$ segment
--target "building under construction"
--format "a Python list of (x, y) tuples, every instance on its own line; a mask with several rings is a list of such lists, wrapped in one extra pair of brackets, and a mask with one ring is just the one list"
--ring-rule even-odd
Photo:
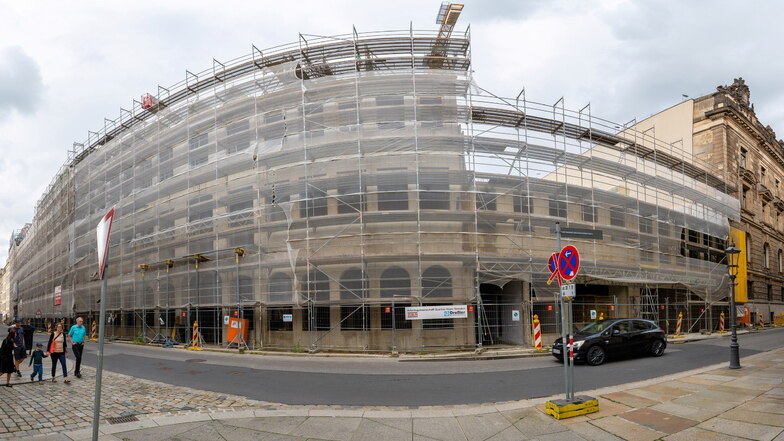
[[(214, 60), (211, 68), (147, 95), (74, 149), (37, 205), (31, 227), (11, 244), (10, 267), (15, 315), (47, 321), (57, 317), (97, 316), (100, 282), (97, 277), (95, 225), (112, 206), (116, 211), (108, 253), (107, 336), (188, 341), (192, 322), (198, 321), (206, 343), (225, 344), (228, 318), (248, 319), (248, 346), (287, 350), (430, 351), (527, 342), (534, 312), (544, 321), (545, 343), (555, 335), (557, 283), (549, 284), (548, 258), (556, 251), (554, 225), (593, 231), (587, 237), (564, 239), (581, 251), (575, 322), (590, 321), (590, 311), (673, 320), (679, 309), (697, 325), (701, 307), (727, 296), (726, 267), (723, 261), (730, 220), (739, 220), (739, 205), (721, 175), (674, 144), (661, 143), (650, 134), (592, 116), (590, 106), (568, 110), (562, 99), (552, 105), (497, 96), (472, 82), (472, 64), (471, 32), (454, 27), (462, 6), (444, 4), (435, 31), (384, 31), (323, 37), (302, 34), (296, 43), (260, 50), (224, 63)], [(467, 318), (408, 319), (404, 308), (434, 305), (466, 306)]]

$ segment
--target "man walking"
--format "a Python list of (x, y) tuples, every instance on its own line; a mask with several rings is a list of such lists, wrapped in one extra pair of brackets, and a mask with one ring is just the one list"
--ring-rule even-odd
[(80, 368), (81, 364), (82, 355), (84, 347), (84, 341), (86, 334), (86, 329), (83, 325), (83, 318), (79, 316), (76, 320), (76, 325), (70, 327), (68, 334), (70, 338), (72, 348), (76, 361), (74, 373), (77, 378), (81, 378)]
[(15, 371), (18, 377), (21, 377), (22, 375), (19, 368), (22, 361), (27, 358), (25, 347), (24, 336), (24, 331), (21, 325), (21, 320), (17, 318), (14, 321), (14, 327), (16, 334), (14, 342), (14, 355)]

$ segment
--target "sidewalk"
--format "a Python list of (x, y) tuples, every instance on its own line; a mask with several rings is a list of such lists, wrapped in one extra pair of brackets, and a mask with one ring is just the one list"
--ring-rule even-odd
[[(730, 370), (725, 363), (646, 381), (579, 393), (598, 397), (601, 411), (589, 415), (557, 421), (544, 413), (544, 403), (553, 397), (477, 406), (448, 406), (412, 408), (384, 407), (290, 406), (257, 402), (221, 395), (224, 404), (191, 409), (189, 413), (181, 407), (176, 415), (154, 411), (148, 405), (145, 413), (129, 409), (140, 421), (116, 424), (101, 423), (102, 440), (174, 440), (213, 441), (217, 439), (236, 440), (445, 440), (630, 440), (634, 441), (659, 440), (784, 440), (784, 348), (743, 358), (741, 370)], [(84, 440), (90, 438), (91, 430), (84, 422), (68, 431), (37, 436), (30, 433), (18, 439)], [(168, 388), (148, 397), (179, 395), (174, 386), (159, 385)], [(200, 397), (217, 394), (190, 390)], [(133, 383), (152, 383), (134, 379)]]

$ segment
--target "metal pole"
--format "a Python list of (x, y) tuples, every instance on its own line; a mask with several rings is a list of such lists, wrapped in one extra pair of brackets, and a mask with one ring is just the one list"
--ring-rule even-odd
[(395, 298), (393, 294), (392, 301), (392, 328), (393, 332), (392, 339), (392, 353), (393, 355), (397, 354), (396, 337), (396, 328), (395, 305)]
[(105, 262), (103, 276), (101, 284), (100, 297), (99, 335), (98, 338), (98, 355), (96, 372), (94, 406), (92, 430), (92, 441), (98, 441), (98, 435), (100, 412), (103, 361), (106, 313), (107, 272), (109, 264), (107, 255)]
[(740, 369), (741, 367), (739, 359), (739, 345), (737, 340), (736, 325), (736, 319), (737, 313), (735, 301), (735, 282), (736, 276), (730, 273), (731, 293), (730, 301), (731, 327), (730, 359), (729, 369)]
[[(573, 345), (572, 329), (573, 317), (573, 305), (572, 301), (567, 301), (566, 303), (568, 311), (567, 321), (568, 331), (570, 343), (570, 349)], [(568, 393), (569, 395), (569, 399), (574, 400), (574, 361), (571, 356), (569, 359), (569, 389)], [(571, 349), (570, 354), (574, 353)]]
[[(566, 310), (566, 306), (562, 294), (561, 296), (560, 289), (558, 294), (561, 316), (562, 351), (563, 353), (564, 371), (565, 385), (565, 396), (566, 400), (570, 400), (570, 393), (569, 395), (570, 388), (568, 348), (568, 344)], [(561, 249), (561, 235), (560, 222), (555, 222), (556, 240), (556, 253), (559, 253)], [(557, 274), (558, 281), (560, 287), (560, 276)]]

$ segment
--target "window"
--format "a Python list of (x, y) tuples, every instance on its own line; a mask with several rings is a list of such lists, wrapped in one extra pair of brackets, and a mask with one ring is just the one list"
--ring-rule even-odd
[(404, 98), (401, 96), (380, 96), (376, 98), (376, 106), (399, 106), (404, 104)]
[(610, 225), (615, 226), (621, 227), (625, 226), (625, 212), (623, 208), (619, 207), (615, 207), (610, 210)]
[(292, 299), (292, 283), (290, 277), (284, 273), (276, 273), (271, 276), (269, 283), (269, 298), (270, 302), (290, 302)]
[(747, 168), (747, 150), (741, 147), (740, 152), (740, 166), (743, 168)]
[(208, 134), (206, 133), (202, 133), (204, 134), (197, 135), (193, 137), (189, 140), (189, 150), (192, 150), (205, 145), (208, 143)]
[(649, 234), (653, 234), (653, 220), (648, 218), (642, 217), (640, 218), (639, 219), (639, 227), (640, 233)]
[(582, 205), (582, 217), (583, 221), (588, 222), (596, 222), (597, 216), (597, 209), (595, 206), (587, 205)]
[(485, 210), (496, 211), (496, 195), (489, 193), (476, 193), (476, 206), (477, 210)]
[[(395, 303), (394, 308), (394, 329), (400, 330), (401, 329), (412, 329), (412, 320), (406, 320), (405, 313), (405, 308), (411, 305), (404, 303)], [(381, 317), (381, 329), (393, 329), (392, 316), (393, 318), (392, 304), (383, 305), (379, 308)]]
[(658, 232), (659, 236), (664, 237), (668, 237), (670, 234), (670, 225), (664, 222), (659, 222), (658, 228)]
[(777, 254), (778, 271), (780, 272), (784, 272), (784, 262), (783, 257), (784, 259), (783, 253), (781, 249), (780, 248)]
[(742, 205), (741, 203), (742, 208), (748, 208), (748, 194), (749, 188), (745, 187), (743, 187), (742, 194)]
[(268, 311), (268, 329), (271, 331), (293, 331), (293, 322), (289, 321), (284, 321), (284, 315), (293, 315), (292, 308), (269, 308)]
[(767, 184), (766, 183), (766, 169), (765, 167), (761, 167), (760, 174), (760, 183), (763, 185)]
[(329, 277), (319, 269), (313, 269), (307, 276), (308, 278), (302, 281), (301, 288), (303, 297), (315, 301), (326, 301), (330, 300), (330, 292)]
[(408, 210), (408, 201), (407, 184), (403, 183), (395, 184), (378, 185), (378, 211)]
[(773, 289), (772, 285), (768, 284), (767, 287), (767, 299), (769, 302), (773, 300)]
[(300, 203), (300, 218), (311, 217), (324, 216), (328, 214), (328, 200), (326, 192), (311, 185), (308, 184), (307, 194), (302, 194), (303, 199)]
[(645, 331), (653, 329), (653, 324), (649, 322), (638, 320), (634, 320), (632, 321), (633, 325), (633, 331)]
[(343, 300), (353, 300), (365, 298), (367, 296), (363, 288), (364, 282), (363, 274), (360, 268), (352, 268), (343, 272), (340, 278), (340, 298)]
[(302, 308), (302, 330), (305, 331), (314, 330), (318, 331), (321, 330), (330, 330), (331, 326), (330, 315), (330, 306), (316, 306), (312, 308), (313, 312), (313, 320), (311, 321), (308, 308)]
[(513, 201), (513, 208), (515, 212), (522, 213), (530, 213), (530, 203), (531, 205), (530, 197), (526, 195), (515, 195)]
[(450, 208), (449, 203), (449, 186), (448, 182), (433, 182), (431, 183), (420, 183), (419, 201), (420, 209), (447, 210)]
[(555, 217), (566, 218), (567, 214), (567, 207), (565, 201), (559, 201), (550, 199), (549, 202), (549, 215)]
[(385, 298), (391, 298), (394, 296), (400, 296), (407, 297), (411, 295), (411, 283), (409, 275), (405, 269), (398, 267), (392, 267), (387, 269), (382, 273), (380, 283), (380, 297)]
[(750, 235), (746, 232), (746, 255), (747, 263), (751, 263), (752, 261), (752, 257), (751, 259), (752, 254), (751, 249), (752, 243)]
[(770, 248), (768, 243), (763, 244), (763, 264), (765, 268), (770, 268), (770, 264), (769, 259)]
[(370, 311), (368, 307), (364, 305), (359, 305), (353, 306), (341, 306), (341, 330), (345, 331), (348, 330), (364, 330), (369, 328), (369, 313)]
[(775, 194), (778, 198), (779, 194), (780, 181), (779, 179), (775, 179)]
[(447, 269), (441, 266), (431, 266), (423, 272), (421, 281), (422, 287), (422, 297), (452, 297), (452, 291), (451, 274)]
[(358, 183), (356, 185), (347, 187), (338, 188), (337, 209), (338, 214), (355, 214), (366, 209), (363, 199), (363, 193), (365, 193), (360, 187)]

